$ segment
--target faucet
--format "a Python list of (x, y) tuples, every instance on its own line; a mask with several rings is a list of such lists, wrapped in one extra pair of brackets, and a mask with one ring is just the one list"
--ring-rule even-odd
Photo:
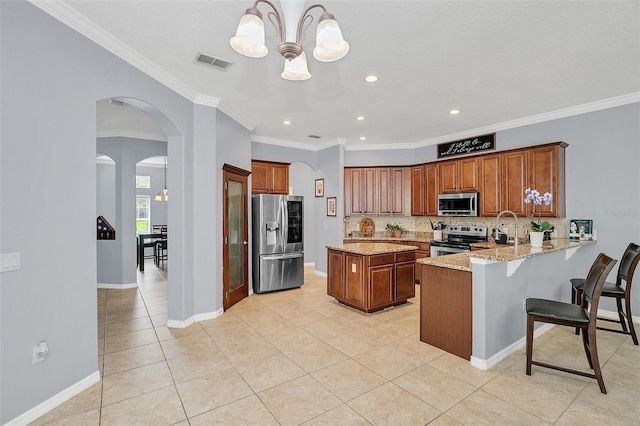
[(495, 233), (494, 238), (497, 239), (498, 237), (498, 228), (499, 218), (505, 213), (509, 213), (514, 216), (515, 222), (515, 229), (514, 244), (514, 248), (517, 249), (518, 245), (518, 224), (517, 217), (515, 213), (509, 210), (504, 210), (499, 213), (496, 219)]

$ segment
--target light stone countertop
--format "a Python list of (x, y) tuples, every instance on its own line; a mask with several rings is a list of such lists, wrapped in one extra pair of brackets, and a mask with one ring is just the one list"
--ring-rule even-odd
[(327, 245), (327, 249), (342, 251), (355, 254), (368, 256), (369, 255), (413, 251), (417, 250), (417, 247), (391, 243), (377, 243), (374, 242), (370, 243), (350, 243), (338, 245)]
[[(536, 256), (543, 255), (553, 252), (575, 248), (585, 245), (595, 244), (595, 241), (578, 241), (566, 239), (554, 239), (550, 241), (545, 241), (542, 248), (534, 248), (529, 244), (519, 244), (517, 249), (512, 245), (494, 245), (494, 248), (490, 248), (470, 252), (434, 257), (421, 258), (416, 261), (417, 263), (466, 271), (471, 271), (471, 265), (470, 258), (476, 258), (504, 262)], [(488, 246), (492, 243), (486, 243)]]

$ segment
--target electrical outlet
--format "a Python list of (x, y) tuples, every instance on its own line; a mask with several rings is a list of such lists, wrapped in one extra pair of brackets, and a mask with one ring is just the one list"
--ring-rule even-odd
[(351, 270), (352, 268), (352, 273), (356, 273), (356, 264), (354, 263), (352, 263), (352, 267)]
[(36, 364), (41, 362), (45, 360), (46, 356), (46, 354), (40, 352), (40, 350), (39, 346), (37, 346), (33, 348), (33, 364)]
[(33, 364), (36, 364), (41, 362), (45, 360), (47, 356), (49, 351), (47, 341), (43, 340), (38, 345), (33, 348)]

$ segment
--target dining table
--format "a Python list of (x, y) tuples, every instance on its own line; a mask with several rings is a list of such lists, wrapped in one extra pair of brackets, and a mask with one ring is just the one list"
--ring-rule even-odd
[(148, 234), (138, 234), (138, 240), (137, 261), (140, 272), (144, 272), (144, 252), (146, 241), (154, 241), (159, 239), (166, 238), (167, 234), (165, 233), (152, 233)]

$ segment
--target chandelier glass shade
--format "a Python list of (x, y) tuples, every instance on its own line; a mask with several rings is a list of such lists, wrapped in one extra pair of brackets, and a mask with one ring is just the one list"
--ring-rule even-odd
[(267, 0), (257, 0), (252, 7), (246, 10), (238, 26), (236, 34), (230, 41), (231, 47), (240, 54), (253, 58), (261, 58), (267, 55), (268, 49), (265, 44), (264, 24), (262, 18), (262, 14), (257, 7), (259, 3), (265, 3), (273, 9), (268, 14), (269, 19), (276, 29), (280, 43), (277, 49), (285, 59), (285, 67), (280, 77), (289, 80), (308, 80), (311, 76), (307, 66), (306, 57), (301, 43), (304, 26), (312, 23), (313, 17), (308, 13), (315, 8), (322, 8), (323, 14), (319, 17), (316, 29), (316, 46), (313, 50), (313, 56), (320, 62), (331, 62), (341, 59), (349, 52), (349, 44), (344, 40), (340, 28), (333, 15), (328, 13), (323, 5), (317, 4), (308, 7), (302, 14), (297, 24), (296, 41), (285, 40), (284, 31), (284, 25), (280, 14), (272, 3)]

